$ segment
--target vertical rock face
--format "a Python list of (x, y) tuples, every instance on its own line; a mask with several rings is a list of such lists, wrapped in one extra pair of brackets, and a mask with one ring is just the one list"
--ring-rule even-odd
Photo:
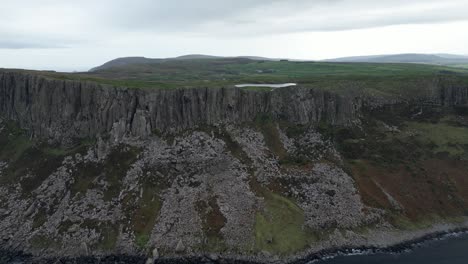
[(0, 74), (0, 112), (8, 118), (18, 121), (22, 127), (29, 130), (34, 136), (58, 139), (65, 137), (94, 137), (99, 134), (112, 132), (117, 136), (130, 135), (136, 137), (146, 137), (154, 131), (182, 130), (204, 124), (239, 123), (253, 121), (258, 114), (267, 114), (278, 119), (284, 119), (297, 123), (313, 123), (323, 120), (336, 124), (347, 124), (353, 122), (357, 115), (360, 107), (360, 102), (354, 98), (348, 98), (332, 93), (304, 88), (282, 89), (271, 92), (248, 91), (236, 88), (226, 88), (212, 89), (208, 88), (163, 90), (142, 90), (110, 87), (86, 82), (55, 80), (29, 74), (4, 72)]
[[(143, 90), (111, 87), (94, 83), (74, 81), (54, 80), (35, 75), (15, 72), (1, 72), (0, 77), (0, 112), (8, 118), (17, 121), (35, 137), (47, 137), (53, 139), (94, 137), (100, 134), (112, 133), (117, 138), (126, 135), (145, 138), (155, 131), (178, 131), (205, 124), (238, 123), (253, 121), (259, 114), (266, 114), (274, 118), (300, 124), (324, 122), (336, 125), (351, 125), (358, 119), (362, 105), (379, 105), (394, 101), (384, 100), (380, 102), (375, 98), (362, 99), (359, 95), (341, 94), (315, 89), (297, 87), (278, 89), (271, 92), (249, 91), (236, 88), (221, 88), (175, 89), (171, 90), (151, 89)], [(449, 79), (440, 79), (431, 87), (427, 87), (427, 92), (418, 99), (441, 105), (453, 106), (468, 104), (468, 88)]]
[(348, 125), (354, 123), (359, 115), (362, 103), (358, 96), (348, 95), (340, 95), (335, 93), (305, 88), (294, 88), (276, 90), (272, 94), (271, 102), (272, 106), (271, 112), (275, 118), (286, 120), (292, 123), (304, 124), (311, 123), (317, 123), (323, 121), (335, 125)]
[(440, 83), (439, 88), (437, 92), (439, 93), (436, 99), (439, 104), (446, 106), (451, 106), (468, 105), (468, 88), (466, 85), (462, 85), (455, 83), (452, 81), (448, 81)]

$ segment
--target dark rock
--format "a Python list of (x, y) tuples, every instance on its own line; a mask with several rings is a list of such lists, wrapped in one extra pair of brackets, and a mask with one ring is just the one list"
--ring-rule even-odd
[(163, 89), (143, 90), (111, 87), (89, 82), (70, 81), (50, 79), (36, 75), (14, 72), (1, 72), (0, 77), (0, 112), (8, 118), (19, 122), (22, 128), (27, 129), (33, 136), (54, 139), (95, 137), (101, 134), (111, 133), (117, 139), (126, 135), (136, 137), (146, 137), (154, 131), (177, 131), (205, 124), (238, 123), (252, 121), (260, 114), (267, 114), (277, 119), (283, 119), (299, 124), (314, 123), (324, 120), (333, 124), (345, 124), (353, 122), (356, 118), (360, 108), (360, 101), (356, 98), (344, 96), (324, 91), (297, 87), (287, 89), (278, 89), (272, 92), (249, 91), (236, 88), (226, 88), (212, 89), (208, 88), (161, 90)]

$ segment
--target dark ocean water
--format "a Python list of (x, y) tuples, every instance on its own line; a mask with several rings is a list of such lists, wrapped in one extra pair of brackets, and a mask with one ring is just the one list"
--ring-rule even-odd
[(468, 235), (462, 235), (464, 236), (452, 237), (446, 239), (428, 242), (422, 244), (409, 252), (400, 254), (379, 254), (375, 255), (341, 256), (327, 261), (317, 262), (321, 264), (468, 264)]
[[(421, 243), (411, 250), (408, 250), (404, 253), (382, 253), (371, 255), (340, 256), (332, 259), (321, 261), (311, 261), (303, 260), (298, 263), (321, 264), (468, 264), (468, 233), (464, 232), (457, 235), (446, 235), (441, 238)], [(10, 263), (19, 264), (47, 264), (51, 263), (70, 264), (145, 264), (146, 259), (142, 257), (122, 256), (111, 256), (98, 259), (90, 257), (77, 259), (47, 260), (35, 261), (30, 256), (19, 253), (6, 252), (0, 250), (0, 264), (6, 264)], [(180, 259), (178, 260), (162, 260), (155, 262), (159, 264), (196, 264), (241, 263), (233, 261), (211, 261), (192, 259)]]

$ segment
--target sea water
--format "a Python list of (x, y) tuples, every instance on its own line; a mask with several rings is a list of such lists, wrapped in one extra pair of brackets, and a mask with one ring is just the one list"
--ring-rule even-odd
[(325, 261), (315, 262), (322, 264), (468, 264), (468, 235), (462, 235), (434, 241), (426, 242), (406, 253), (396, 254), (387, 254), (365, 255), (341, 256)]

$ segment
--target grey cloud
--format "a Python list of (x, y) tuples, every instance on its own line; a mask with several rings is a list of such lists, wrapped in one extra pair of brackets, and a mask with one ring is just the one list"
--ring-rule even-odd
[(67, 46), (62, 45), (58, 45), (54, 43), (39, 43), (22, 41), (8, 40), (0, 40), (0, 49), (44, 49), (63, 48), (67, 48)]
[[(337, 31), (407, 24), (437, 23), (464, 20), (468, 20), (468, 0), (453, 0), (449, 1), (431, 0), (295, 0), (119, 0), (89, 0), (73, 1), (45, 0), (41, 1), (31, 0), (19, 0), (6, 3), (5, 9), (9, 10), (0, 20), (0, 48), (54, 48), (75, 45), (86, 42), (93, 43), (128, 33), (142, 32), (144, 34), (192, 34), (204, 36), (215, 36), (240, 38), (244, 36), (289, 33), (305, 31)], [(8, 26), (24, 33), (22, 37), (18, 38), (2, 34), (2, 27), (8, 30)], [(65, 20), (73, 26), (66, 29), (58, 28), (54, 31), (49, 29), (49, 25), (58, 25)], [(43, 10), (48, 10), (48, 14), (56, 14), (56, 16), (41, 17)], [(44, 41), (30, 43), (28, 39), (36, 40), (44, 37)], [(42, 24), (43, 32), (31, 25)], [(33, 17), (20, 15), (25, 13), (34, 15)], [(76, 32), (74, 35), (67, 34)]]
[[(204, 33), (211, 33), (210, 30), (230, 33), (231, 27), (239, 27), (246, 26), (245, 31), (252, 31), (256, 33), (294, 32), (303, 30), (320, 31), (331, 31), (368, 28), (404, 24), (412, 24), (446, 22), (460, 20), (468, 20), (468, 1), (457, 0), (453, 1), (417, 0), (410, 1), (396, 0), (389, 1), (361, 0), (321, 0), (317, 1), (305, 0), (243, 0), (231, 1), (201, 0), (155, 1), (145, 0), (133, 1), (117, 0), (112, 8), (106, 9), (103, 17), (110, 26), (117, 25), (128, 30), (149, 30), (157, 32), (178, 32), (182, 31)], [(405, 6), (419, 6), (423, 8), (438, 5), (428, 11), (415, 8), (411, 13), (404, 10)], [(311, 14), (303, 19), (294, 23), (296, 16), (307, 12)], [(280, 25), (270, 26), (278, 19), (283, 19), (286, 21)], [(211, 25), (221, 25), (225, 28), (209, 27)], [(372, 14), (376, 11), (383, 12), (382, 14)], [(106, 1), (101, 1), (101, 5), (105, 5)], [(318, 21), (317, 17), (323, 19)], [(244, 29), (240, 28), (239, 32)]]
[(398, 25), (413, 25), (426, 24), (445, 23), (461, 21), (468, 21), (468, 2), (466, 7), (462, 9), (445, 9), (433, 10), (425, 12), (407, 12), (395, 13), (384, 16), (377, 14), (369, 14), (362, 16), (357, 16), (343, 17), (340, 22), (339, 17), (330, 15), (328, 18), (335, 21), (331, 23), (327, 20), (323, 19), (299, 19), (283, 27), (279, 27), (275, 30), (269, 31), (272, 33), (280, 31), (284, 33), (291, 32), (299, 32), (316, 31), (320, 32), (352, 30), (360, 29), (373, 28)]
[(103, 17), (107, 17), (107, 22), (127, 28), (136, 29), (148, 29), (160, 31), (184, 31), (192, 29), (202, 24), (214, 21), (229, 20), (240, 15), (244, 12), (250, 10), (266, 5), (281, 1), (282, 0), (264, 0), (250, 1), (246, 0), (226, 1), (204, 0), (197, 1), (191, 0), (165, 1), (161, 1), (139, 0), (137, 4), (133, 3), (129, 5), (129, 1), (121, 0), (117, 0), (116, 7), (112, 9), (105, 10)]
[[(313, 1), (303, 0), (238, 0), (234, 1), (228, 0), (200, 0), (196, 1), (192, 0), (162, 1), (139, 0), (137, 4), (128, 5), (128, 1), (124, 0), (118, 0), (118, 7), (107, 11), (108, 13), (109, 21), (114, 21), (118, 24), (132, 28), (141, 28), (165, 31), (173, 30), (180, 31), (196, 28), (201, 25), (216, 22), (225, 22), (229, 24), (247, 24), (244, 22), (250, 22), (261, 21), (266, 17), (245, 18), (245, 14), (251, 12), (270, 8), (271, 6), (280, 5), (289, 9), (293, 10), (301, 9), (305, 5), (309, 7), (332, 3), (342, 2), (344, 0), (317, 0)], [(111, 17), (119, 17), (119, 19), (114, 19)]]

